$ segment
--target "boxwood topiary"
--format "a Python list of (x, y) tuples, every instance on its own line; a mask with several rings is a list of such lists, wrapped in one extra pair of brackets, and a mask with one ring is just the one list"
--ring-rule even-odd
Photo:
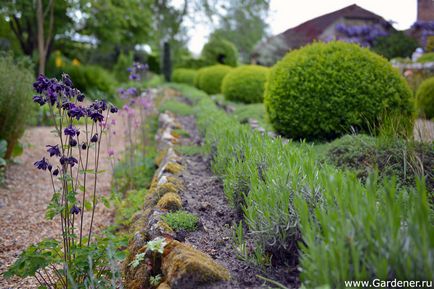
[(206, 44), (205, 44), (201, 53), (201, 57), (207, 65), (222, 64), (232, 66), (237, 66), (238, 52), (234, 44), (226, 40), (219, 37), (212, 37), (210, 41)]
[(434, 77), (431, 77), (422, 82), (417, 91), (416, 96), (418, 109), (422, 116), (429, 118), (434, 118)]
[(231, 67), (224, 65), (215, 65), (213, 66), (209, 66), (199, 70), (197, 79), (195, 81), (197, 87), (203, 90), (209, 94), (217, 94), (221, 92), (221, 86), (223, 79), (232, 69)]
[(189, 84), (190, 85), (194, 85), (194, 80), (196, 76), (197, 72), (197, 71), (193, 69), (182, 68), (178, 68), (174, 70), (172, 76), (172, 80), (173, 82)]
[(256, 103), (263, 102), (263, 96), (266, 82), (269, 71), (267, 67), (252, 65), (245, 65), (237, 68), (228, 73), (223, 80), (221, 90), (227, 100), (236, 101), (247, 103)]
[(412, 127), (414, 107), (411, 90), (401, 75), (382, 57), (370, 51), (355, 44), (334, 41), (327, 43), (315, 43), (289, 53), (273, 67), (269, 77), (264, 100), (269, 118), (276, 131), (285, 136), (298, 139), (304, 138), (308, 140), (319, 139), (333, 139), (348, 132), (353, 128), (357, 130), (372, 131), (381, 127), (381, 119), (387, 119), (387, 116), (399, 114), (403, 131), (409, 132)]

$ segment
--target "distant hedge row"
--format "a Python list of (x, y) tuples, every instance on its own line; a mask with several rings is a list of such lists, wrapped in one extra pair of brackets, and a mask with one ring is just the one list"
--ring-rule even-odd
[[(289, 53), (270, 69), (265, 67), (254, 65), (247, 65), (234, 68), (221, 64), (205, 67), (198, 70), (179, 69), (174, 71), (174, 80), (178, 82), (192, 84), (210, 94), (223, 94), (227, 100), (248, 103), (264, 102), (270, 121), (277, 132), (289, 138), (313, 140), (330, 140), (352, 131), (360, 131), (376, 133), (396, 116), (399, 116), (399, 124), (393, 124), (402, 135), (411, 133), (415, 115), (415, 101), (411, 91), (405, 80), (389, 63), (386, 59), (358, 45), (336, 41), (328, 43), (315, 43)], [(424, 96), (428, 90), (426, 85), (420, 88), (418, 105), (428, 117), (432, 117), (432, 98)]]

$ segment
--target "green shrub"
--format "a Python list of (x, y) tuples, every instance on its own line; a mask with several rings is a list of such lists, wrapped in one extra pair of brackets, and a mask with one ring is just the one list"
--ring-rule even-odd
[(109, 72), (103, 68), (98, 66), (90, 65), (68, 65), (63, 68), (65, 73), (69, 74), (74, 83), (74, 86), (83, 92), (88, 93), (95, 90), (100, 91), (104, 93), (107, 99), (112, 99), (117, 86), (117, 82), (114, 76)]
[(32, 100), (32, 84), (34, 79), (33, 74), (31, 71), (14, 62), (13, 58), (10, 56), (1, 55), (0, 58), (0, 139), (3, 139), (7, 141), (7, 149), (5, 153), (5, 158), (7, 159), (11, 157), (14, 149), (23, 133), (28, 122), (32, 115), (35, 105)]
[(230, 66), (222, 65), (215, 65), (200, 69), (196, 78), (195, 79), (195, 84), (197, 84), (197, 87), (203, 90), (209, 94), (217, 94), (221, 92), (221, 85), (224, 78), (228, 73), (232, 71), (232, 69)]
[(417, 62), (421, 63), (430, 62), (434, 62), (434, 52), (429, 52), (431, 53), (427, 53), (423, 54), (420, 58), (418, 58)]
[[(306, 288), (341, 288), (344, 280), (371, 280), (375, 278), (386, 280), (392, 277), (401, 280), (432, 280), (434, 269), (434, 236), (432, 232), (432, 211), (429, 206), (426, 190), (422, 183), (411, 191), (400, 191), (393, 182), (387, 181), (383, 183), (377, 180), (375, 175), (369, 177), (366, 184), (362, 184), (353, 174), (319, 163), (310, 145), (289, 142), (285, 143), (279, 139), (272, 139), (251, 130), (248, 126), (242, 125), (215, 106), (211, 99), (202, 98), (196, 108), (197, 123), (200, 130), (205, 136), (205, 144), (212, 149), (212, 170), (223, 178), (225, 192), (231, 204), (236, 207), (241, 205), (250, 245), (258, 262), (271, 259), (264, 255), (272, 255), (273, 264), (297, 264), (301, 269), (303, 282)], [(300, 255), (300, 263), (296, 262)], [(242, 237), (238, 244), (243, 242)]]
[(226, 40), (219, 37), (212, 37), (208, 43), (204, 45), (203, 49), (201, 53), (201, 57), (207, 65), (222, 64), (232, 66), (236, 66), (238, 59), (238, 52), (234, 44)]
[(194, 80), (196, 76), (196, 70), (192, 69), (180, 68), (178, 68), (174, 70), (172, 76), (172, 81), (178, 83), (186, 83), (184, 84), (194, 85)]
[(422, 82), (422, 83), (419, 87), (416, 94), (417, 104), (420, 114), (425, 117), (430, 118), (434, 118), (434, 77), (432, 77), (428, 79)]
[(357, 45), (341, 42), (330, 42), (328, 43), (315, 43), (289, 53), (273, 67), (269, 77), (264, 100), (270, 120), (277, 132), (288, 137), (298, 139), (332, 139), (344, 134), (353, 129), (363, 131), (379, 127), (381, 119), (392, 113), (401, 114), (404, 124), (401, 130), (409, 132), (412, 128), (414, 106), (411, 91), (404, 79), (385, 59), (370, 51)]
[(406, 35), (401, 31), (397, 31), (392, 33), (387, 36), (377, 38), (374, 42), (372, 49), (375, 52), (389, 59), (400, 57), (406, 58), (407, 57), (411, 57), (412, 54), (418, 46), (418, 42), (411, 37)]
[(170, 227), (176, 231), (184, 230), (187, 231), (195, 231), (197, 228), (198, 220), (199, 220), (197, 216), (185, 211), (175, 211), (177, 212), (172, 212), (162, 215), (162, 220), (167, 223)]
[(119, 56), (118, 57), (117, 61), (113, 68), (114, 75), (115, 75), (117, 80), (121, 82), (125, 82), (128, 81), (129, 74), (127, 70), (128, 68), (132, 66), (133, 62), (133, 53), (131, 52), (125, 54), (121, 52)]
[(269, 69), (265, 67), (253, 65), (249, 65), (236, 68), (226, 75), (222, 84), (222, 92), (227, 100), (248, 103), (254, 103), (263, 102), (263, 96)]

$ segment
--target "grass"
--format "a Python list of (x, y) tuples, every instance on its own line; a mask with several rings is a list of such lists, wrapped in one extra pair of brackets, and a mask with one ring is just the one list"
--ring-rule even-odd
[(352, 170), (364, 182), (372, 171), (378, 170), (381, 179), (387, 179), (396, 176), (398, 185), (406, 187), (416, 187), (416, 179), (425, 177), (426, 184), (428, 191), (434, 192), (434, 152), (432, 144), (415, 142), (396, 138), (377, 138), (366, 135), (347, 135), (332, 142), (315, 146), (319, 159), (333, 165), (338, 168)]
[(257, 121), (260, 126), (268, 131), (273, 131), (273, 127), (268, 121), (265, 106), (263, 103), (246, 104), (239, 102), (233, 102), (225, 100), (224, 96), (222, 94), (214, 96), (214, 101), (220, 105), (231, 107), (235, 110), (231, 113), (240, 123), (247, 123), (249, 119), (253, 119)]
[(162, 220), (168, 224), (173, 230), (178, 231), (184, 230), (187, 231), (194, 231), (197, 229), (198, 221), (199, 220), (197, 216), (185, 211), (175, 211), (177, 212), (173, 212), (167, 213), (162, 216)]
[(191, 156), (194, 155), (203, 155), (207, 153), (208, 153), (207, 147), (205, 146), (187, 145), (179, 145), (175, 147), (175, 151), (180, 154), (183, 155)]
[[(332, 288), (341, 288), (344, 280), (365, 280), (377, 278), (396, 278), (402, 280), (432, 280), (434, 276), (434, 236), (432, 222), (432, 210), (429, 205), (427, 190), (423, 182), (419, 182), (412, 188), (401, 189), (393, 178), (384, 177), (381, 181), (375, 172), (367, 175), (365, 183), (360, 182), (355, 174), (320, 161), (317, 150), (310, 144), (303, 143), (283, 142), (279, 138), (273, 139), (256, 132), (216, 107), (210, 98), (202, 98), (194, 109), (199, 129), (204, 136), (207, 149), (211, 152), (213, 172), (223, 178), (225, 194), (231, 205), (238, 210), (253, 242), (253, 250), (259, 263), (271, 259), (271, 264), (302, 268), (301, 279), (307, 288), (328, 285)], [(371, 140), (360, 138), (355, 146), (361, 153), (372, 146)], [(341, 147), (351, 147), (346, 140), (341, 142)], [(323, 147), (324, 153), (329, 148)]]
[(193, 111), (192, 107), (182, 102), (176, 100), (170, 99), (165, 101), (160, 105), (159, 110), (160, 112), (169, 111), (173, 112), (177, 115), (184, 116), (192, 115)]

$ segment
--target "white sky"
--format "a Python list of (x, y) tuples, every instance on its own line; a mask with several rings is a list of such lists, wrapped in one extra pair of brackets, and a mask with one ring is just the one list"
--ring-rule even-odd
[[(274, 35), (284, 31), (289, 28), (296, 26), (301, 23), (321, 15), (332, 12), (352, 4), (356, 4), (368, 10), (381, 16), (387, 20), (395, 21), (395, 28), (402, 30), (408, 28), (416, 21), (417, 7), (417, 0), (271, 0), (271, 5), (270, 14), (268, 22), (270, 26), (271, 34)], [(189, 49), (195, 54), (199, 54), (209, 35), (211, 29), (205, 24), (200, 25), (195, 25), (194, 29), (190, 29), (190, 36)]]

